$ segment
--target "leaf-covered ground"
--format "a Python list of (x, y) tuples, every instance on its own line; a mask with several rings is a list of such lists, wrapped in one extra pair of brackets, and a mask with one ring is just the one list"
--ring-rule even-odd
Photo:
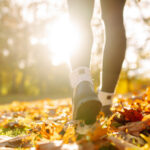
[(113, 114), (110, 118), (106, 118), (101, 111), (98, 117), (97, 116), (97, 121), (94, 125), (90, 126), (85, 125), (83, 121), (72, 121), (72, 114), (71, 99), (54, 100), (46, 99), (38, 101), (30, 102), (18, 102), (16, 101), (8, 105), (4, 105), (0, 106), (0, 149), (28, 149), (35, 150), (33, 149), (42, 150), (114, 150), (118, 149), (123, 150), (125, 149), (130, 150), (150, 150), (150, 88), (147, 88), (145, 92), (141, 96), (133, 95), (127, 98), (122, 96), (118, 96), (114, 98), (112, 110), (113, 110)]

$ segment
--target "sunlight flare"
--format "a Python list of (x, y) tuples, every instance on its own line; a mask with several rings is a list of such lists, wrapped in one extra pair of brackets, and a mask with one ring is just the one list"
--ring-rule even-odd
[(55, 22), (52, 27), (49, 36), (48, 34), (49, 43), (49, 47), (53, 55), (52, 61), (53, 65), (59, 65), (60, 63), (67, 62), (67, 63), (69, 62), (69, 58), (72, 54), (73, 56), (74, 51), (80, 44), (80, 33), (76, 26), (75, 26), (71, 23), (67, 17), (63, 17)]

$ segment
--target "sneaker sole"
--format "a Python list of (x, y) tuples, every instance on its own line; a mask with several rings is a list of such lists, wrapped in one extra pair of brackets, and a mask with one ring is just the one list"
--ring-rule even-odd
[(85, 102), (82, 102), (79, 106), (77, 110), (76, 117), (75, 119), (78, 120), (84, 120), (86, 124), (92, 124), (96, 122), (96, 118), (99, 113), (101, 110), (102, 105), (101, 104), (99, 100), (90, 100), (92, 99), (88, 100), (86, 98)]

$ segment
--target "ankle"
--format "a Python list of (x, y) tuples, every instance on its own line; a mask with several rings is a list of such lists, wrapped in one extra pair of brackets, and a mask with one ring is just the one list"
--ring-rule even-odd
[(80, 84), (80, 83), (89, 84), (92, 86), (93, 86), (93, 83), (90, 71), (91, 70), (87, 67), (82, 66), (80, 67), (79, 67), (73, 70), (72, 71), (70, 75), (70, 82), (73, 89), (77, 88)]
[(112, 101), (114, 93), (107, 92), (99, 90), (98, 93), (98, 97), (101, 102), (103, 106), (112, 105)]

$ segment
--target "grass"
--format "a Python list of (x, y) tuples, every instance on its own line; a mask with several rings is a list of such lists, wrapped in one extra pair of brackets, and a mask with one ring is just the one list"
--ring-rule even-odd
[(10, 136), (11, 137), (15, 137), (19, 135), (26, 135), (26, 133), (27, 129), (25, 128), (12, 128), (14, 129), (10, 128), (2, 128), (1, 126), (0, 131), (0, 135)]

